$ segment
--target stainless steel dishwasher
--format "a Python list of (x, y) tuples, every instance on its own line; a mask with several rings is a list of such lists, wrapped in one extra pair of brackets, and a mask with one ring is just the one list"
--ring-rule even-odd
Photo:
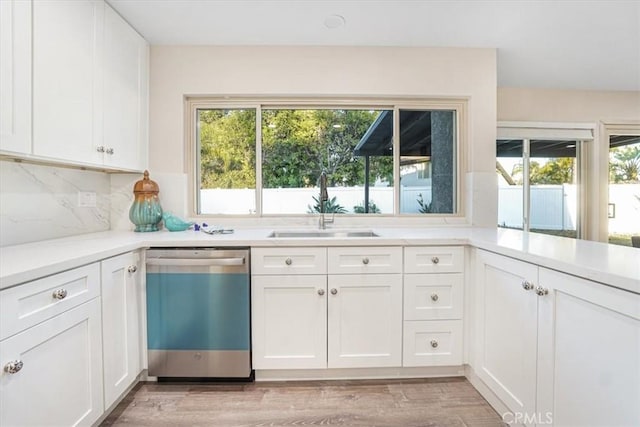
[(196, 249), (152, 249), (146, 255), (148, 372), (150, 376), (173, 378), (252, 378), (250, 347), (250, 294), (249, 249), (200, 248)]

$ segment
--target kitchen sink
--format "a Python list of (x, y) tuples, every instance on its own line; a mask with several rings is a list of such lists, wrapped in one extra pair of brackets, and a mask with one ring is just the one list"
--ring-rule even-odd
[(319, 230), (315, 231), (303, 230), (290, 230), (288, 231), (274, 231), (267, 236), (270, 238), (352, 238), (375, 237), (379, 237), (377, 234), (370, 230), (352, 231), (330, 230), (325, 231)]

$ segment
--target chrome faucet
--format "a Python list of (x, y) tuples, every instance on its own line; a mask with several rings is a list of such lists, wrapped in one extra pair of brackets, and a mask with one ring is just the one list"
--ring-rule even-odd
[(327, 177), (325, 172), (323, 171), (320, 176), (319, 180), (320, 186), (319, 205), (320, 209), (319, 224), (319, 228), (323, 230), (326, 228), (326, 223), (333, 223), (334, 219), (333, 217), (329, 220), (325, 218), (325, 203), (329, 200), (328, 196), (327, 187)]

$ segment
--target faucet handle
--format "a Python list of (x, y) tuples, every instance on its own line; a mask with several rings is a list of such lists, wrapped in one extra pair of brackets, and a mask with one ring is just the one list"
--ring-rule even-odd
[(331, 218), (332, 219), (327, 219), (325, 218), (324, 222), (327, 223), (334, 223), (335, 216), (335, 212), (333, 212)]

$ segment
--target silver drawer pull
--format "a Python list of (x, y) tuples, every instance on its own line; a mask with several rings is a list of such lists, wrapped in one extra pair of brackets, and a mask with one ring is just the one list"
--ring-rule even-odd
[(112, 148), (107, 148), (105, 151), (107, 154), (112, 155), (114, 154), (114, 149)]
[(541, 287), (543, 286), (538, 286), (535, 291), (538, 296), (543, 296), (548, 295), (549, 292), (548, 289)]
[(62, 289), (58, 289), (53, 292), (52, 296), (54, 299), (61, 300), (67, 297), (68, 294), (66, 290), (61, 288)]
[(331, 292), (332, 295), (336, 295), (338, 292), (339, 291), (335, 288), (332, 288), (330, 292)]
[(433, 302), (437, 302), (439, 298), (438, 294), (434, 293), (432, 294), (431, 295), (431, 299)]
[(525, 281), (522, 282), (522, 286), (524, 290), (530, 290), (534, 288), (534, 285), (530, 282), (525, 280)]
[(323, 296), (325, 294), (325, 290), (323, 289), (318, 289), (317, 293), (319, 294), (317, 295)]
[(127, 271), (130, 273), (135, 273), (137, 270), (137, 266), (133, 265), (132, 265), (128, 267)]
[(287, 258), (285, 261), (286, 266), (287, 265), (291, 265), (292, 264), (292, 260), (291, 258)]
[(362, 263), (366, 265), (369, 264), (370, 261), (368, 257), (366, 257), (362, 259)]
[(97, 146), (96, 148), (97, 152), (102, 153), (106, 152), (105, 151), (105, 147), (103, 146)]
[(432, 348), (437, 348), (438, 346), (438, 342), (436, 340), (432, 340), (431, 339), (430, 344)]
[(8, 363), (4, 366), (4, 371), (10, 374), (14, 374), (20, 371), (23, 367), (23, 362), (20, 360), (15, 360)]
[(434, 264), (438, 264), (439, 262), (439, 258), (436, 256), (435, 256), (431, 258), (432, 263)]

